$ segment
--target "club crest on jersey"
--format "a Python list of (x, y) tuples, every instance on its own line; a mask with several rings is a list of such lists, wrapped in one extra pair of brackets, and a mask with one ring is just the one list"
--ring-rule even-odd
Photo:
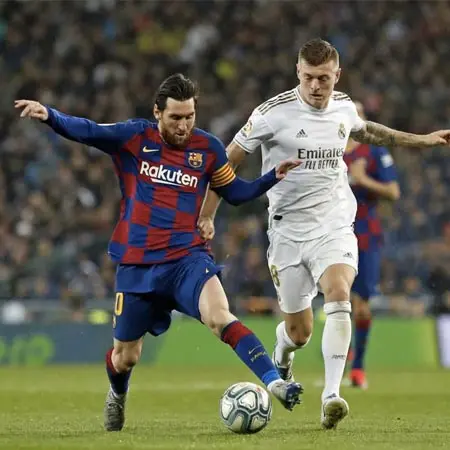
[(346, 136), (346, 132), (345, 125), (342, 123), (340, 123), (338, 131), (338, 135), (340, 139), (344, 139)]
[(190, 152), (188, 156), (188, 164), (194, 168), (199, 168), (202, 166), (203, 162), (203, 154), (200, 153)]
[(248, 121), (241, 130), (241, 132), (246, 138), (250, 134), (253, 128), (253, 125), (251, 120), (248, 120)]

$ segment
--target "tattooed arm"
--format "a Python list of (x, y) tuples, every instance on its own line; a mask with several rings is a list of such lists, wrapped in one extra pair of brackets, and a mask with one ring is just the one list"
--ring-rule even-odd
[(450, 145), (450, 130), (441, 130), (425, 135), (421, 135), (403, 132), (389, 128), (383, 125), (370, 121), (366, 121), (363, 128), (355, 132), (351, 132), (351, 137), (357, 142), (389, 147), (401, 146), (422, 148), (423, 147), (446, 146)]

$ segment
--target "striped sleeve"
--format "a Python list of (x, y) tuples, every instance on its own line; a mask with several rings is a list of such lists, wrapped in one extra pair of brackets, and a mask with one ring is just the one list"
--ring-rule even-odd
[(212, 175), (211, 182), (211, 188), (219, 188), (227, 185), (233, 181), (236, 177), (234, 171), (228, 162), (227, 162), (218, 169), (216, 169)]

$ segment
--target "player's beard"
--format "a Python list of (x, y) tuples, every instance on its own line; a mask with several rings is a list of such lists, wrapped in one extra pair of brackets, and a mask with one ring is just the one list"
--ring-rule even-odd
[(179, 135), (175, 133), (171, 133), (167, 131), (169, 130), (163, 128), (161, 131), (161, 134), (164, 141), (168, 144), (178, 148), (184, 148), (188, 145), (191, 138), (192, 133), (192, 129), (185, 134), (183, 135)]

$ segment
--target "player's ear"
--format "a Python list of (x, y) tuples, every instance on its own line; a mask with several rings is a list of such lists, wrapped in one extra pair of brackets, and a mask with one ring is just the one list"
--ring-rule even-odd
[(341, 74), (341, 68), (338, 68), (337, 73), (336, 71), (336, 76), (335, 85), (337, 84), (340, 78)]
[(162, 116), (161, 112), (158, 108), (156, 104), (155, 104), (153, 109), (153, 113), (156, 120), (161, 120), (161, 116)]
[(300, 64), (298, 61), (296, 64), (296, 74), (298, 79), (300, 80)]

